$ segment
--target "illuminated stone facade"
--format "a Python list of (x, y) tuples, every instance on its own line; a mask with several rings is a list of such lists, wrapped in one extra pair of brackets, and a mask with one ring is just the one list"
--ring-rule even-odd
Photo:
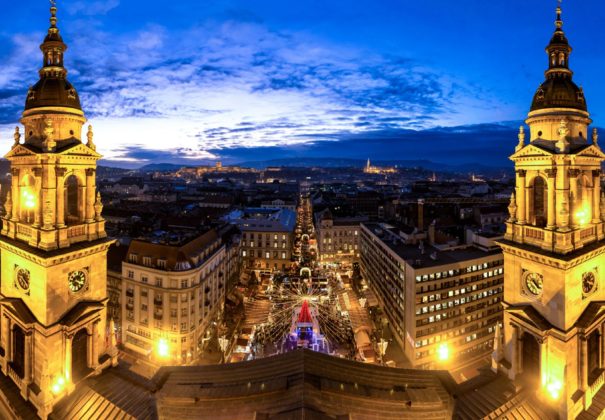
[(17, 127), (13, 147), (6, 156), (11, 165), (11, 187), (4, 205), (5, 213), (0, 239), (1, 267), (1, 340), (0, 363), (2, 369), (20, 389), (22, 397), (36, 407), (39, 416), (45, 418), (59, 399), (74, 390), (76, 384), (89, 375), (99, 374), (103, 367), (117, 363), (117, 353), (107, 333), (106, 317), (107, 279), (106, 254), (112, 241), (106, 238), (100, 195), (96, 192), (95, 177), (96, 165), (101, 156), (95, 150), (92, 130), (89, 126), (86, 145), (81, 142), (82, 127), (86, 120), (76, 91), (66, 78), (67, 72), (63, 65), (63, 55), (67, 47), (63, 42), (56, 24), (56, 7), (51, 7), (51, 27), (41, 47), (43, 54), (43, 66), (40, 71), (40, 81), (29, 90), (21, 122), (25, 129), (24, 142)]
[(315, 225), (316, 229), (319, 254), (319, 259), (322, 264), (342, 264), (349, 265), (359, 261), (360, 253), (359, 243), (360, 241), (360, 223), (368, 220), (368, 217), (334, 217), (329, 209), (316, 214)]
[(496, 339), (493, 366), (521, 385), (538, 388), (545, 401), (550, 401), (558, 410), (561, 418), (574, 418), (584, 409), (590, 406), (594, 395), (603, 383), (605, 320), (605, 228), (605, 201), (601, 193), (601, 165), (605, 157), (599, 146), (596, 129), (590, 142), (588, 138), (590, 120), (582, 90), (574, 84), (568, 62), (571, 49), (562, 29), (561, 8), (557, 10), (556, 30), (548, 47), (549, 63), (545, 81), (537, 91), (526, 123), (530, 126), (529, 143), (525, 144), (525, 131), (521, 129), (518, 145), (512, 157), (516, 171), (516, 188), (509, 207), (510, 212), (505, 239), (501, 243), (504, 254), (505, 277), (503, 334)]
[[(416, 243), (405, 243), (397, 229), (385, 224), (363, 223), (361, 227), (361, 271), (370, 288), (376, 295), (393, 334), (413, 367), (428, 369), (456, 369), (474, 359), (489, 356), (497, 323), (502, 320), (503, 261), (502, 254), (495, 244), (485, 251), (475, 247), (463, 247), (447, 251), (425, 250)], [(447, 349), (446, 357), (439, 353), (441, 349)]]
[(230, 252), (214, 229), (179, 245), (172, 245), (135, 240), (130, 245), (126, 260), (122, 265), (122, 339), (125, 347), (161, 363), (182, 364), (192, 363), (199, 355), (211, 322), (223, 307), (227, 285), (228, 255), (237, 258), (237, 252)]

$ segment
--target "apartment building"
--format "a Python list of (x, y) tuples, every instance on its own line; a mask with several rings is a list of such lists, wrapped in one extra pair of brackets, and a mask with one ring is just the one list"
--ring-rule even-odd
[(245, 268), (268, 269), (287, 269), (292, 262), (293, 235), (296, 222), (296, 213), (288, 209), (252, 208), (247, 208), (243, 210), (236, 210), (229, 214), (225, 219), (237, 226), (241, 232), (240, 250), (242, 263)]
[(223, 307), (227, 280), (226, 272), (228, 265), (228, 247), (216, 229), (211, 229), (204, 233), (187, 237), (179, 241), (133, 240), (130, 245), (125, 260), (122, 265), (122, 340), (125, 347), (141, 355), (158, 361), (175, 364), (185, 364), (193, 362), (199, 354), (206, 331)]
[(363, 277), (377, 297), (395, 338), (401, 346), (412, 365), (418, 368), (440, 368), (455, 369), (470, 360), (489, 355), (492, 349), (496, 323), (502, 321), (503, 263), (502, 253), (491, 238), (475, 237), (481, 246), (461, 246), (450, 249), (437, 249), (418, 241), (413, 242), (396, 227), (380, 223), (363, 223), (361, 227), (361, 271)]
[(315, 226), (319, 255), (319, 261), (323, 264), (339, 264), (350, 265), (359, 260), (360, 254), (360, 223), (368, 221), (368, 217), (338, 217), (333, 215), (328, 207), (322, 211), (315, 214)]

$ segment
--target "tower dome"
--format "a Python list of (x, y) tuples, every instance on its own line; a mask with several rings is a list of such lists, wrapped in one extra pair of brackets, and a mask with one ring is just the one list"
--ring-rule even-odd
[(56, 15), (57, 9), (54, 5), (51, 8), (50, 26), (47, 34), (40, 48), (43, 54), (43, 66), (39, 72), (40, 80), (28, 90), (25, 106), (26, 111), (38, 108), (51, 107), (63, 107), (81, 110), (81, 105), (77, 91), (67, 79), (67, 71), (64, 66), (64, 54), (68, 46), (64, 43), (57, 26), (57, 19)]
[(557, 15), (555, 23), (556, 29), (546, 49), (549, 59), (549, 66), (545, 73), (546, 79), (537, 90), (533, 98), (531, 107), (531, 111), (553, 108), (569, 108), (583, 111), (587, 111), (587, 107), (584, 95), (583, 90), (574, 83), (572, 79), (573, 73), (569, 67), (569, 57), (572, 50), (562, 28), (563, 24), (561, 17), (561, 8), (557, 7)]

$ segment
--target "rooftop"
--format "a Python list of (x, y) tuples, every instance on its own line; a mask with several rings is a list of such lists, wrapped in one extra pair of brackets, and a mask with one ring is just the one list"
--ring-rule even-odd
[(362, 223), (372, 234), (393, 251), (402, 259), (416, 268), (427, 268), (459, 263), (484, 258), (488, 256), (501, 254), (501, 250), (485, 251), (472, 246), (465, 246), (443, 251), (439, 251), (428, 244), (424, 245), (424, 251), (419, 244), (414, 245), (404, 243), (402, 238), (399, 235), (399, 229), (389, 225), (374, 223)]

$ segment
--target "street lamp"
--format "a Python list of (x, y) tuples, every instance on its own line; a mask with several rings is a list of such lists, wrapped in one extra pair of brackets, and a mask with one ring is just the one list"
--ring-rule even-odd
[(443, 362), (448, 360), (450, 356), (450, 351), (449, 347), (445, 342), (438, 347), (437, 351), (438, 359)]
[(169, 356), (170, 352), (168, 343), (166, 339), (161, 337), (158, 341), (157, 346), (157, 353), (160, 358), (166, 358)]
[(388, 346), (389, 342), (383, 338), (381, 338), (379, 343), (378, 344), (379, 353), (380, 353), (381, 362), (384, 364), (384, 357), (386, 353), (386, 350)]
[(225, 337), (227, 336), (222, 336), (218, 338), (219, 344), (219, 346), (222, 352), (223, 360), (224, 363), (226, 355), (227, 348), (228, 350), (229, 340)]

